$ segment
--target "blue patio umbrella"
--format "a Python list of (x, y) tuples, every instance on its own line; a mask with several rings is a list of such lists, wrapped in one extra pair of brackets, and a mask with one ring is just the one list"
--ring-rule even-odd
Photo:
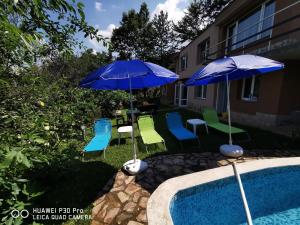
[[(93, 89), (98, 90), (130, 90), (130, 99), (131, 115), (132, 127), (134, 127), (134, 120), (132, 98), (132, 90), (135, 89), (147, 88), (151, 87), (160, 86), (173, 82), (178, 79), (178, 75), (171, 71), (165, 68), (155, 64), (149, 62), (145, 62), (140, 60), (130, 60), (126, 61), (116, 61), (110, 64), (100, 68), (91, 73), (84, 79), (80, 83), (80, 87)], [(139, 170), (139, 165), (142, 161), (137, 162), (136, 155), (136, 148), (134, 142), (134, 129), (132, 129), (133, 157), (133, 162), (127, 162), (125, 169), (130, 170), (133, 174), (132, 170)], [(136, 168), (129, 168), (128, 164), (129, 165)]]
[(215, 83), (223, 81), (226, 81), (227, 87), (227, 106), (228, 114), (229, 136), (229, 145), (222, 145), (226, 149), (241, 149), (241, 147), (232, 145), (231, 127), (230, 104), (229, 94), (230, 90), (230, 80), (235, 80), (250, 77), (256, 75), (263, 74), (274, 71), (279, 70), (284, 68), (284, 64), (270, 59), (254, 55), (238, 55), (240, 56), (223, 57), (225, 58), (215, 60), (199, 70), (185, 83), (188, 86), (193, 86), (206, 85), (211, 83)]

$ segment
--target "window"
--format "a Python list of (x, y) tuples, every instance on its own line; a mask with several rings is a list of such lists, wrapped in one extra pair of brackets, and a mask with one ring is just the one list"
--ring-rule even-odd
[(207, 85), (204, 85), (200, 86), (196, 86), (195, 89), (195, 98), (197, 98), (206, 99), (207, 95)]
[(184, 56), (182, 56), (180, 61), (181, 63), (181, 71), (184, 71), (187, 67), (187, 58), (188, 60), (187, 55)]
[(197, 47), (197, 64), (199, 64), (207, 59), (209, 54), (209, 48), (210, 42), (209, 38), (199, 44)]
[(251, 101), (257, 101), (259, 94), (260, 77), (256, 76), (257, 77), (253, 76), (254, 77), (246, 78), (243, 81), (242, 93), (242, 97), (241, 95), (242, 100)]
[(273, 26), (274, 19), (275, 5), (275, 1), (273, 0), (272, 1), (268, 1), (262, 4), (261, 6), (246, 17), (236, 22), (228, 27), (227, 34), (227, 45), (229, 50), (233, 50), (246, 45), (262, 38), (270, 37), (271, 33), (271, 29), (264, 32), (260, 34), (256, 34), (261, 31), (269, 28)]
[(252, 36), (258, 32), (259, 24), (257, 23), (260, 19), (260, 10), (258, 10), (251, 14), (251, 15), (240, 21), (239, 20), (237, 31), (237, 37), (236, 41), (238, 42), (242, 40), (246, 40), (237, 44), (237, 48), (241, 47), (257, 40), (257, 36), (255, 36), (250, 38), (248, 37)]
[[(275, 11), (275, 5), (274, 1), (271, 1), (265, 5), (264, 14), (263, 16), (264, 20), (262, 26), (262, 30), (264, 30), (268, 28), (272, 27), (274, 20), (274, 14), (272, 17), (272, 15)], [(261, 34), (261, 38), (268, 37), (271, 35), (271, 29), (266, 31)]]
[(236, 43), (236, 34), (237, 30), (236, 28), (236, 24), (233, 25), (228, 28), (228, 33), (227, 46), (229, 47), (229, 51), (231, 49), (235, 49), (236, 47), (237, 46), (233, 44)]

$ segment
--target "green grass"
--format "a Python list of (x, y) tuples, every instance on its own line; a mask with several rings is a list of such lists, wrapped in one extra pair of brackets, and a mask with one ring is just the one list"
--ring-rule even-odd
[[(99, 192), (113, 174), (128, 160), (132, 159), (131, 140), (129, 135), (121, 140), (121, 145), (118, 147), (118, 139), (116, 127), (113, 127), (112, 139), (109, 147), (106, 152), (106, 159), (104, 159), (102, 153), (97, 152), (92, 154), (86, 155), (85, 160), (70, 157), (70, 161), (55, 168), (54, 167), (46, 168), (39, 172), (39, 183), (45, 187), (46, 191), (44, 195), (36, 203), (35, 207), (66, 207), (84, 209), (86, 214), (89, 214), (92, 207), (91, 203), (95, 200)], [(155, 127), (159, 134), (165, 139), (168, 151), (165, 151), (163, 145), (152, 146), (148, 147), (149, 153), (146, 152), (145, 147), (142, 143), (137, 128), (135, 128), (136, 140), (138, 148), (138, 158), (142, 159), (159, 154), (171, 154), (185, 152), (199, 152), (203, 151), (218, 152), (219, 146), (228, 142), (228, 138), (225, 134), (209, 129), (210, 134), (207, 135), (204, 127), (199, 127), (198, 132), (202, 147), (201, 149), (195, 141), (188, 141), (183, 143), (184, 148), (180, 148), (177, 140), (168, 132), (165, 120), (165, 112), (173, 110), (169, 108), (164, 108), (154, 116)], [(295, 142), (288, 138), (259, 129), (236, 125), (236, 126), (247, 130), (252, 138), (252, 142), (239, 143), (244, 149), (260, 151), (261, 150), (269, 150), (271, 155), (274, 149), (293, 150), (299, 149), (299, 142)], [(200, 114), (184, 109), (177, 109), (182, 114), (184, 123), (188, 118), (201, 118)], [(63, 223), (68, 225), (75, 224), (89, 224), (89, 221), (78, 221), (70, 220)], [(85, 140), (78, 148), (82, 149), (92, 136), (91, 128)], [(58, 221), (57, 224), (63, 224)], [(238, 137), (234, 136), (234, 140)], [(54, 224), (52, 220), (50, 224)]]

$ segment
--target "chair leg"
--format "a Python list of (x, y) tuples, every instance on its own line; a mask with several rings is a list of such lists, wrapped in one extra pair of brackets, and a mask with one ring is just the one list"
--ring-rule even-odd
[(105, 147), (104, 152), (104, 159), (106, 159), (105, 155), (106, 149)]

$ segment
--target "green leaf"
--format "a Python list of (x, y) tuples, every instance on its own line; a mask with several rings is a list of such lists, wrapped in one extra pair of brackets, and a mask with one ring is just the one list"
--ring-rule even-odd
[(28, 182), (30, 181), (28, 179), (16, 178), (15, 181), (23, 183)]
[(3, 168), (8, 168), (12, 163), (16, 157), (18, 153), (17, 151), (13, 150), (10, 151), (6, 154), (5, 159), (4, 161), (0, 163), (0, 168), (5, 169)]
[(32, 167), (31, 166), (31, 164), (27, 157), (23, 154), (20, 155), (21, 163), (27, 167), (28, 168)]
[(11, 186), (12, 190), (12, 194), (16, 196), (19, 195), (19, 194), (21, 190), (17, 184), (15, 183), (14, 182)]
[(13, 225), (14, 220), (13, 217), (10, 217), (9, 219), (5, 221), (5, 225)]
[(23, 187), (22, 193), (27, 196), (29, 196), (30, 195), (28, 191), (27, 192), (27, 187), (25, 184)]
[(35, 138), (34, 141), (35, 142), (39, 144), (43, 144), (47, 142), (45, 139), (41, 138)]
[(34, 198), (42, 195), (46, 192), (35, 192), (30, 194), (31, 198)]
[(82, 10), (85, 6), (82, 2), (78, 2), (77, 5), (78, 8)]

